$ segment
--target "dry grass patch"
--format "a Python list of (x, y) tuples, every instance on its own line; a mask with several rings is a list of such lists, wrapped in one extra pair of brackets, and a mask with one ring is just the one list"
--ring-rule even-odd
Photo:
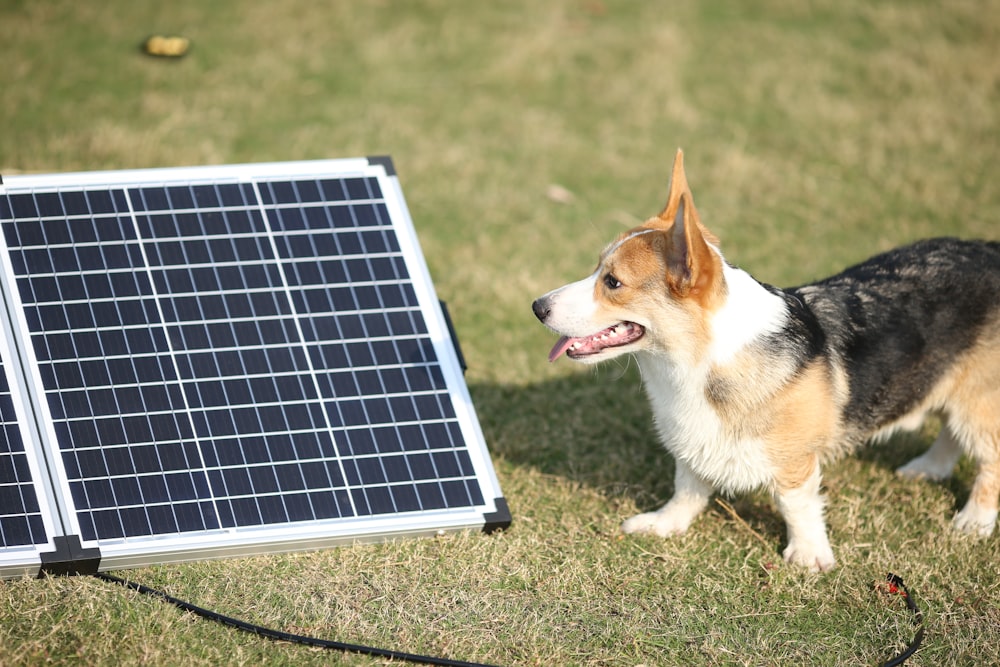
[[(716, 504), (680, 539), (621, 538), (616, 527), (625, 516), (661, 504), (672, 492), (672, 464), (656, 445), (635, 367), (613, 364), (596, 371), (544, 362), (553, 338), (530, 315), (532, 298), (591, 270), (601, 247), (622, 229), (660, 210), (674, 149), (681, 145), (702, 220), (720, 236), (728, 257), (770, 283), (793, 284), (818, 277), (886, 248), (924, 235), (998, 236), (1000, 184), (994, 176), (1000, 155), (1000, 14), (978, 0), (946, 3), (865, 2), (654, 3), (559, 0), (549, 3), (463, 3), (438, 0), (350, 3), (175, 2), (166, 4), (16, 0), (0, 4), (0, 36), (7, 56), (0, 74), (0, 174), (392, 154), (439, 292), (448, 302), (470, 367), (468, 379), (515, 523), (504, 535), (459, 534), (437, 539), (141, 569), (128, 575), (200, 605), (294, 632), (508, 665), (877, 664), (913, 636), (909, 616), (898, 600), (874, 595), (870, 585), (890, 570), (903, 575), (927, 613), (927, 640), (911, 665), (1000, 664), (1000, 539), (975, 540), (953, 535), (947, 521), (967, 495), (972, 472), (965, 462), (954, 480), (939, 485), (896, 480), (891, 470), (930, 443), (933, 429), (833, 466), (826, 474), (832, 542), (840, 564), (836, 572), (816, 577), (780, 564), (784, 527), (766, 494), (728, 500), (739, 518)], [(156, 601), (87, 578), (0, 582), (0, 662), (11, 664), (330, 664), (324, 651), (268, 642), (200, 621)], [(183, 34), (194, 40), (191, 53), (176, 63), (140, 55), (138, 43), (153, 32)], [(366, 657), (336, 656), (340, 665), (380, 664)], [(570, 191), (572, 200), (547, 197), (550, 183)]]

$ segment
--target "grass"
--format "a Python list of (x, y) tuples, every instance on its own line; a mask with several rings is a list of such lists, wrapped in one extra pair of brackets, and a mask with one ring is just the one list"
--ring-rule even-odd
[[(455, 534), (443, 538), (140, 569), (128, 576), (210, 609), (287, 630), (411, 651), (512, 665), (875, 664), (903, 646), (914, 631), (901, 601), (871, 592), (888, 570), (902, 574), (926, 612), (927, 638), (911, 665), (1000, 664), (1000, 539), (976, 540), (952, 535), (947, 521), (967, 496), (973, 472), (966, 460), (953, 480), (938, 485), (898, 480), (891, 470), (930, 444), (935, 426), (836, 464), (826, 471), (830, 529), (839, 568), (819, 576), (782, 565), (783, 526), (767, 496), (754, 494), (712, 507), (687, 535), (671, 541), (618, 535), (619, 521), (670, 497), (672, 464), (656, 445), (636, 370), (622, 363), (593, 371), (544, 361), (552, 339), (530, 316), (530, 299), (590, 270), (603, 243), (663, 205), (672, 152), (681, 145), (700, 213), (731, 259), (770, 283), (809, 281), (893, 245), (929, 235), (997, 236), (1000, 213), (1000, 17), (987, 2), (764, 2), (655, 3), (571, 0), (464, 3), (435, 0), (353, 3), (255, 2), (94, 3), (9, 1), (1, 4), (0, 174), (392, 154), (438, 290), (448, 302), (470, 367), (467, 377), (515, 523), (504, 535)], [(268, 642), (200, 621), (161, 603), (87, 578), (0, 582), (0, 664), (381, 664), (375, 660)], [(192, 53), (176, 63), (140, 56), (137, 45), (150, 33), (180, 33), (193, 39)], [(553, 183), (572, 195), (558, 202), (545, 195)]]

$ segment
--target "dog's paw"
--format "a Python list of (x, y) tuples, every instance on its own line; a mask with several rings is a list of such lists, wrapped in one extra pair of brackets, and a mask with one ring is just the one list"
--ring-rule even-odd
[(935, 460), (925, 454), (914, 459), (902, 466), (896, 469), (896, 474), (903, 478), (916, 480), (923, 479), (934, 481), (941, 481), (946, 479), (952, 475), (953, 466), (949, 463)]
[(821, 544), (810, 543), (804, 540), (791, 541), (783, 552), (783, 559), (790, 564), (804, 567), (815, 572), (821, 572), (830, 570), (835, 566), (836, 561), (829, 543), (825, 541)]
[(662, 537), (683, 534), (689, 526), (692, 519), (688, 517), (682, 516), (677, 512), (662, 511), (644, 513), (632, 517), (623, 522), (621, 529), (625, 534), (640, 533), (652, 534)]
[(970, 502), (954, 517), (953, 524), (954, 528), (961, 532), (982, 537), (988, 537), (992, 534), (998, 515), (997, 510), (991, 510), (983, 508), (978, 504)]

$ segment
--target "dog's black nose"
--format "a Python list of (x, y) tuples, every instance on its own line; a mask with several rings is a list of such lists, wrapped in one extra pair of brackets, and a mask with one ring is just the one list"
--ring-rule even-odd
[(547, 300), (543, 298), (539, 298), (534, 301), (532, 305), (532, 309), (535, 315), (540, 321), (544, 322), (550, 314), (550, 309), (548, 305)]

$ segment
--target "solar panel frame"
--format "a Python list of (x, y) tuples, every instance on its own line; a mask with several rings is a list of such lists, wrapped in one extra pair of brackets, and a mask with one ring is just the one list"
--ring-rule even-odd
[[(29, 425), (32, 417), (24, 405), (15, 368), (17, 356), (13, 354), (13, 342), (8, 328), (0, 338), (0, 417), (3, 429), (0, 435), (0, 489), (3, 493), (0, 502), (0, 578), (12, 578), (36, 573), (41, 566), (41, 554), (53, 550), (55, 546), (54, 506), (44, 463), (39, 460), (39, 451), (31, 445), (32, 440)], [(20, 525), (13, 532), (6, 526), (9, 521)], [(9, 312), (7, 300), (0, 297), (5, 313)], [(12, 512), (11, 503), (17, 504)]]
[[(7, 302), (9, 348), (19, 360), (18, 396), (34, 410), (35, 439), (34, 457), (45, 459), (47, 512), (57, 546), (103, 569), (272, 551), (294, 550), (464, 528), (495, 529), (510, 521), (462, 373), (462, 362), (445, 311), (438, 300), (395, 172), (388, 157), (13, 177), (0, 186), (0, 218), (5, 246), (0, 255), (0, 283)], [(376, 432), (388, 432), (402, 443), (404, 431), (423, 437), (424, 450), (379, 451)], [(262, 454), (277, 432), (296, 454), (280, 464)], [(337, 498), (339, 516), (317, 513), (314, 499), (329, 511), (329, 491)], [(432, 425), (450, 444), (438, 448), (427, 439)], [(222, 373), (221, 357), (241, 363), (240, 373)], [(159, 466), (140, 470), (136, 463), (155, 451)], [(414, 329), (410, 338), (394, 333), (399, 321)], [(334, 216), (353, 215), (343, 235)], [(188, 457), (171, 469), (161, 464), (169, 456)], [(272, 368), (277, 358), (294, 360), (281, 373)], [(257, 336), (254, 346), (239, 343), (239, 335)], [(38, 227), (13, 223), (38, 217)], [(141, 501), (121, 506), (118, 496)], [(223, 461), (237, 451), (243, 462)], [(106, 439), (96, 447), (77, 445)], [(246, 358), (259, 365), (251, 373)]]

